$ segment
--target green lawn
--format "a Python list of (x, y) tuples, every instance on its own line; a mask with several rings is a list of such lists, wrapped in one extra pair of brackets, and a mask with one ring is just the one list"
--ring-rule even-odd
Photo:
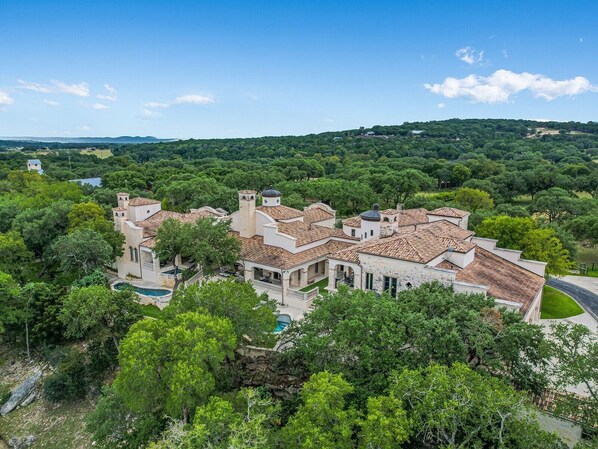
[(160, 318), (162, 314), (162, 310), (160, 309), (156, 306), (152, 304), (147, 304), (149, 305), (141, 305), (142, 310), (144, 315), (148, 317), (157, 318), (155, 319)]
[(322, 291), (328, 286), (328, 277), (325, 278), (315, 283), (309, 285), (299, 290), (302, 292), (307, 292), (312, 290), (316, 287), (319, 287), (321, 292)]
[(584, 312), (584, 311), (572, 298), (558, 290), (549, 286), (544, 286), (544, 292), (541, 310), (541, 319), (560, 319), (578, 315)]

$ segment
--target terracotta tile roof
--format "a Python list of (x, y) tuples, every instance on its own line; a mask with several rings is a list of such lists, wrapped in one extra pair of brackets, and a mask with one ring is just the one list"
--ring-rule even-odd
[(346, 219), (342, 221), (343, 225), (345, 225), (351, 227), (360, 228), (361, 226), (361, 218), (358, 216), (354, 216), (356, 217), (351, 217)]
[(296, 209), (281, 205), (279, 206), (262, 206), (257, 207), (256, 209), (267, 214), (273, 219), (277, 221), (280, 220), (285, 220), (302, 217), (305, 213)]
[(474, 248), (474, 244), (468, 242), (460, 241), (450, 238), (438, 237), (428, 230), (418, 231), (409, 234), (400, 234), (392, 237), (379, 239), (378, 243), (358, 250), (359, 253), (369, 254), (420, 263), (427, 263), (445, 252), (450, 248), (457, 252), (465, 253)]
[(401, 209), (396, 209), (388, 208), (390, 209), (381, 210), (380, 213), (383, 214), (392, 215), (397, 214), (401, 212)]
[(144, 206), (156, 204), (160, 204), (160, 201), (155, 200), (147, 198), (139, 197), (130, 200), (128, 204), (130, 206), (134, 206), (132, 207), (139, 206)]
[(278, 225), (278, 231), (282, 233), (296, 238), (296, 248), (316, 241), (335, 237), (350, 240), (359, 240), (358, 238), (348, 236), (339, 229), (322, 226), (315, 224), (309, 224), (299, 221), (285, 223), (281, 221)]
[(140, 246), (149, 248), (153, 249), (157, 243), (155, 238), (152, 237), (152, 238), (146, 240), (140, 243)]
[(403, 210), (399, 213), (398, 220), (398, 226), (406, 226), (424, 223), (428, 223), (427, 213), (428, 213), (427, 209), (423, 208), (416, 208), (414, 209), (407, 209)]
[(192, 223), (196, 221), (200, 218), (215, 217), (219, 216), (209, 211), (204, 211), (189, 213), (182, 213), (162, 210), (145, 220), (136, 222), (136, 225), (144, 229), (143, 233), (144, 237), (153, 237), (157, 234), (157, 229), (161, 226), (164, 221), (171, 218), (188, 223)]
[(125, 211), (128, 209), (120, 207), (116, 207), (111, 209), (114, 211)]
[(469, 212), (462, 210), (450, 207), (441, 207), (428, 212), (429, 215), (434, 215), (450, 217), (457, 218), (462, 218), (470, 214)]
[(315, 223), (323, 221), (334, 218), (333, 214), (325, 210), (318, 207), (314, 207), (316, 208), (309, 209), (303, 212), (304, 218), (304, 222), (309, 224), (310, 223)]
[(470, 236), (471, 232), (462, 229), (451, 223), (442, 221), (434, 223), (426, 223), (423, 228), (419, 225), (417, 230), (398, 233), (389, 237), (371, 239), (337, 253), (332, 254), (331, 258), (357, 263), (359, 262), (359, 254), (368, 254), (425, 264), (452, 248), (456, 252), (464, 253), (476, 248), (474, 244), (463, 240), (462, 236)]
[(254, 190), (241, 190), (237, 193), (242, 194), (255, 194), (258, 193)]
[[(381, 212), (382, 213), (391, 214), (398, 213), (398, 226), (411, 226), (416, 224), (427, 223), (428, 221), (427, 215), (428, 211), (423, 208), (418, 208), (414, 209), (403, 209), (405, 210), (388, 209)], [(357, 216), (355, 217), (351, 217), (342, 221), (344, 225), (357, 228), (361, 228), (361, 218)]]
[(282, 269), (288, 269), (302, 264), (306, 262), (318, 259), (326, 256), (332, 253), (348, 247), (352, 245), (351, 243), (332, 240), (322, 245), (294, 254), (281, 248), (263, 244), (263, 238), (259, 236), (255, 236), (251, 238), (241, 238), (237, 232), (232, 233), (240, 240), (242, 245), (241, 254), (241, 258), (248, 261), (259, 264)]
[(429, 230), (437, 236), (442, 237), (449, 237), (455, 239), (464, 240), (476, 234), (472, 231), (464, 229), (457, 225), (453, 223), (446, 220), (440, 220), (435, 222), (418, 224), (415, 229), (418, 230)]
[(525, 315), (545, 282), (544, 278), (527, 270), (480, 247), (476, 247), (474, 261), (462, 269), (446, 261), (441, 262), (438, 267), (457, 271), (456, 277), (457, 281), (488, 286), (488, 295), (521, 304), (521, 313)]

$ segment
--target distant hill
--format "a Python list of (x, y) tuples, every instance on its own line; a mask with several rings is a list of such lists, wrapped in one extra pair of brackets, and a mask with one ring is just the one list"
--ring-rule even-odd
[(178, 139), (161, 139), (151, 136), (121, 136), (117, 137), (0, 137), (0, 142), (23, 143), (60, 143), (83, 144), (130, 144), (153, 143), (174, 141)]

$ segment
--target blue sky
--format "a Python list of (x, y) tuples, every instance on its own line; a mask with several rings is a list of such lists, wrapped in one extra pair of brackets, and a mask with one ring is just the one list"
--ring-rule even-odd
[(85, 1), (1, 0), (0, 5), (0, 136), (91, 136), (152, 135), (160, 137), (227, 137), (302, 134), (383, 124), (452, 118), (489, 117), (588, 121), (598, 119), (598, 1), (489, 1), (294, 1), (195, 1), (119, 0)]

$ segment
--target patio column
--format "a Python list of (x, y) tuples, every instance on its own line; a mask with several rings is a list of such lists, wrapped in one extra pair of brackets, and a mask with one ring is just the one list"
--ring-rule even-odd
[(353, 267), (354, 279), (354, 288), (357, 289), (363, 289), (363, 278), (361, 266), (355, 266)]
[(301, 274), (300, 283), (299, 287), (302, 288), (307, 286), (308, 284), (308, 269), (306, 268), (302, 268), (300, 271)]
[(160, 262), (158, 258), (157, 257), (156, 258), (154, 253), (152, 253), (153, 269), (153, 270), (155, 273), (159, 273), (160, 271)]
[(336, 277), (336, 267), (337, 263), (335, 261), (331, 260), (329, 261), (328, 274), (329, 272), (328, 279), (329, 279), (328, 284), (327, 290), (330, 291), (336, 291), (336, 285), (335, 287)]
[(253, 280), (253, 274), (254, 270), (253, 267), (245, 267), (244, 270), (244, 279), (246, 282), (252, 280)]
[(290, 282), (290, 275), (291, 275), (290, 271), (286, 270), (282, 270), (281, 283), (281, 287), (283, 291), (283, 295), (287, 296), (289, 292)]

